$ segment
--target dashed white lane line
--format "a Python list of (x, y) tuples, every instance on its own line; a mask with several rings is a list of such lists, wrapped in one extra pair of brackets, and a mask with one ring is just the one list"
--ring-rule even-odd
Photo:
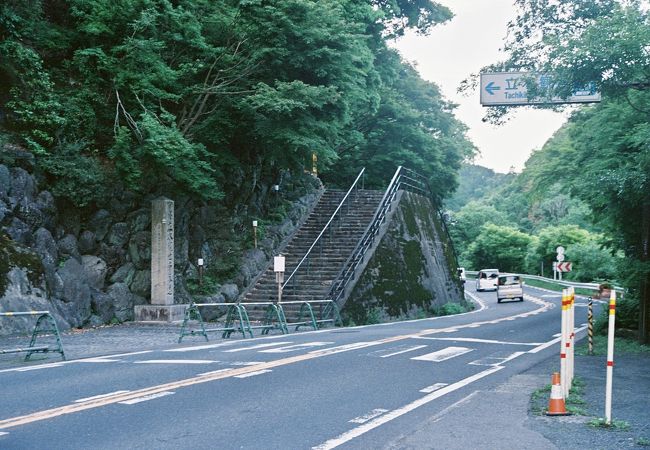
[(0, 436), (6, 435), (10, 433), (7, 432), (0, 432)]
[(181, 359), (176, 359), (164, 360), (151, 360), (135, 361), (134, 364), (210, 364), (220, 362), (213, 360), (203, 360)]
[(104, 357), (97, 357), (95, 358), (88, 358), (80, 360), (77, 362), (84, 363), (105, 363), (118, 362), (122, 360), (118, 359), (115, 359), (111, 358), (111, 359)]
[(275, 343), (270, 343), (260, 344), (252, 346), (238, 348), (226, 350), (222, 351), (225, 353), (230, 353), (244, 351), (248, 350), (252, 350), (277, 346), (290, 344), (293, 342), (273, 342)]
[[(397, 355), (417, 350), (423, 348), (427, 347), (427, 345), (414, 345), (416, 346), (412, 346), (404, 347), (402, 346), (400, 350), (396, 351), (393, 351), (390, 353), (380, 355), (376, 355), (382, 358), (386, 358)], [(390, 351), (400, 347), (397, 347), (392, 349), (388, 349), (385, 351)]]
[(348, 442), (378, 427), (431, 402), (436, 399), (470, 384), (480, 379), (490, 375), (504, 368), (502, 365), (490, 368), (433, 392), (422, 397), (400, 408), (396, 409), (344, 433), (335, 438), (329, 440), (318, 446), (312, 447), (313, 450), (327, 450), (335, 448)]
[(474, 338), (447, 338), (425, 337), (419, 336), (414, 339), (438, 340), (445, 341), (475, 342), (476, 343), (486, 343), (508, 345), (513, 345), (536, 346), (543, 344), (541, 343), (533, 343), (517, 342), (513, 342), (493, 340)]
[(311, 347), (317, 347), (326, 345), (333, 344), (333, 342), (310, 342), (312, 343), (297, 344), (273, 349), (261, 350), (260, 353), (285, 353), (297, 351)]
[(424, 393), (430, 393), (438, 390), (448, 385), (448, 383), (436, 383), (432, 385), (424, 388), (419, 391), (419, 392)]
[(441, 362), (464, 354), (472, 351), (473, 349), (468, 348), (464, 347), (454, 347), (452, 346), (434, 352), (411, 358), (411, 360), (415, 360), (435, 362)]
[(389, 411), (385, 409), (376, 408), (378, 409), (374, 409), (370, 412), (362, 416), (360, 416), (349, 421), (349, 423), (355, 423), (362, 424), (367, 422)]
[(139, 403), (174, 394), (174, 392), (170, 391), (163, 391), (165, 392), (161, 392), (142, 397), (137, 398), (118, 402), (119, 404), (130, 405), (131, 405)]
[(239, 379), (260, 375), (265, 373), (272, 372), (272, 370), (268, 369), (265, 369), (257, 371), (246, 373), (247, 374), (237, 375), (233, 377), (235, 378), (241, 378)]
[(120, 394), (130, 392), (129, 390), (118, 390), (120, 391), (115, 391), (110, 393), (97, 395), (95, 396), (80, 399), (73, 401), (76, 403), (81, 403), (98, 399), (109, 397), (111, 396)]

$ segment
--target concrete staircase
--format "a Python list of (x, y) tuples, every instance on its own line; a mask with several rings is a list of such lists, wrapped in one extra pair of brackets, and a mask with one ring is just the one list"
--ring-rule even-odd
[[(383, 195), (383, 191), (363, 190), (354, 190), (342, 208), (342, 212), (336, 216), (324, 234), (282, 292), (282, 302), (301, 301), (326, 300), (332, 284), (353, 251), (369, 224)], [(331, 189), (325, 191), (305, 222), (296, 232), (281, 254), (285, 257), (285, 281), (305, 255), (327, 223), (345, 195), (345, 191)], [(241, 299), (242, 303), (277, 301), (278, 288), (272, 264), (260, 277), (252, 289), (245, 293)], [(255, 307), (251, 304), (247, 309), (251, 320), (262, 320), (264, 307)], [(283, 305), (288, 322), (295, 321), (300, 306)]]

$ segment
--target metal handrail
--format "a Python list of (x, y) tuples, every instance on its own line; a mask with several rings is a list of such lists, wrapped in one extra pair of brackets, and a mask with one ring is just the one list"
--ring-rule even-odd
[(299, 269), (309, 256), (311, 252), (316, 245), (324, 234), (334, 219), (341, 209), (343, 205), (347, 200), (350, 194), (353, 190), (361, 178), (365, 171), (364, 167), (359, 173), (355, 180), (328, 221), (314, 241), (303, 257), (286, 280), (282, 286), (282, 290), (287, 286), (289, 282), (295, 275)]
[[(346, 262), (340, 274), (332, 285), (328, 297), (335, 302), (338, 302), (345, 291), (347, 285), (354, 275), (357, 268), (363, 259), (366, 253), (373, 243), (381, 225), (383, 223), (388, 211), (392, 204), (398, 191), (401, 189), (412, 191), (422, 195), (432, 194), (428, 184), (424, 178), (416, 172), (399, 165), (382, 198), (374, 215), (363, 236)], [(443, 227), (446, 233), (449, 234), (439, 209), (437, 208), (438, 214), (443, 222)], [(455, 250), (452, 245), (452, 250), (454, 250), (454, 257), (456, 257)]]

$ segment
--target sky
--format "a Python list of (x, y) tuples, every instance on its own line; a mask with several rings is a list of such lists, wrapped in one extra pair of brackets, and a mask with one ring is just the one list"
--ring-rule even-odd
[(452, 10), (455, 16), (449, 23), (435, 27), (427, 36), (407, 35), (396, 42), (395, 46), (406, 60), (415, 65), (423, 79), (437, 83), (446, 99), (458, 105), (454, 115), (469, 127), (467, 135), (480, 152), (473, 163), (504, 173), (512, 171), (520, 172), (533, 150), (540, 148), (566, 120), (567, 114), (519, 106), (508, 122), (502, 125), (494, 125), (482, 122), (486, 109), (479, 104), (479, 89), (468, 94), (459, 94), (457, 90), (461, 82), (473, 73), (479, 73), (482, 67), (505, 59), (500, 51), (504, 44), (508, 21), (516, 17), (512, 0), (436, 0)]

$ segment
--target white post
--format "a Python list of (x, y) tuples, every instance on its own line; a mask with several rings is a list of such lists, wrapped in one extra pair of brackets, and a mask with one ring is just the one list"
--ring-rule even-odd
[(569, 392), (572, 387), (572, 383), (574, 378), (574, 364), (575, 342), (575, 290), (573, 287), (569, 287), (569, 297), (570, 305), (569, 303), (568, 328), (568, 333), (569, 345), (567, 354), (568, 366), (568, 372)]
[(560, 378), (563, 394), (565, 398), (568, 396), (567, 367), (566, 351), (567, 349), (567, 296), (567, 290), (563, 288), (562, 293), (561, 325), (561, 337), (560, 344), (561, 342), (560, 363)]
[(276, 275), (276, 281), (278, 284), (278, 303), (281, 303), (282, 291), (282, 285), (284, 280), (285, 264), (285, 257), (281, 255), (274, 257), (274, 271)]
[(612, 419), (611, 415), (613, 370), (614, 360), (614, 342), (615, 322), (616, 292), (613, 288), (611, 291), (609, 306), (609, 312), (607, 356), (606, 388), (605, 411), (605, 416), (606, 424), (611, 424)]
[(254, 248), (257, 249), (257, 230), (258, 222), (257, 220), (253, 220), (252, 225), (253, 225), (254, 239)]

